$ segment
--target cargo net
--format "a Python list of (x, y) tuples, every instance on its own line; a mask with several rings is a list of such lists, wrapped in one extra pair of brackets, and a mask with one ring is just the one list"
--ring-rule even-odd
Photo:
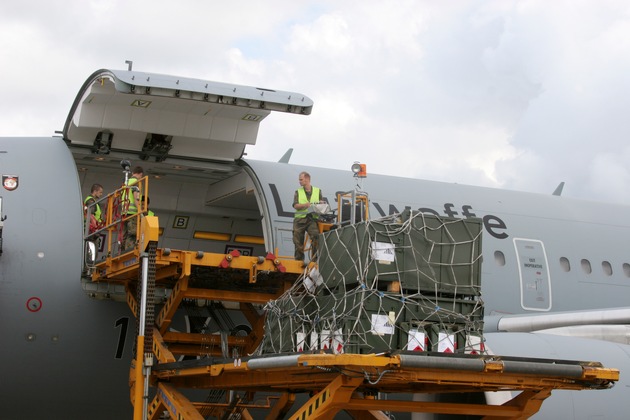
[(484, 350), (482, 337), (483, 305), (480, 294), (481, 256), (481, 221), (477, 219), (463, 219), (443, 218), (419, 212), (407, 211), (384, 218), (350, 225), (326, 232), (320, 236), (319, 259), (316, 267), (310, 266), (292, 287), (278, 299), (268, 303), (264, 339), (257, 350), (257, 354), (329, 351), (335, 353), (363, 354), (402, 351), (431, 351), (449, 353), (479, 353)]

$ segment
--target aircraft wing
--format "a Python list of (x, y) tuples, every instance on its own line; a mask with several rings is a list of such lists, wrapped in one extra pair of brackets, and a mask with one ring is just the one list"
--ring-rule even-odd
[(625, 344), (630, 344), (630, 307), (617, 308), (537, 314), (492, 316), (486, 317), (485, 331), (492, 332), (527, 332), (551, 334), (555, 335), (586, 338)]

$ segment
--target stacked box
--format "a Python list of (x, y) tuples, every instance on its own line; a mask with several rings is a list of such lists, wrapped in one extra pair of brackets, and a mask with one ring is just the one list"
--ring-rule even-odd
[[(464, 351), (467, 337), (471, 335), (479, 335), (483, 327), (483, 306), (481, 301), (472, 299), (438, 298), (429, 299), (421, 296), (407, 297), (397, 294), (365, 291), (355, 293), (345, 297), (339, 297), (338, 301), (344, 303), (337, 305), (337, 314), (341, 313), (341, 329), (344, 340), (344, 353), (373, 353), (397, 351), (414, 351), (419, 344), (422, 351), (444, 351), (445, 339), (439, 337), (441, 332), (452, 335), (453, 347), (452, 351)], [(414, 336), (422, 336), (426, 341), (423, 345), (419, 342), (413, 345)], [(345, 308), (346, 312), (341, 311)]]
[[(408, 211), (401, 214), (403, 221), (411, 221), (413, 227), (412, 232), (419, 232), (434, 244), (434, 248), (439, 248), (438, 254), (432, 261), (439, 258), (439, 272), (436, 292), (478, 296), (480, 292), (481, 266), (481, 242), (482, 222), (479, 218), (468, 219), (446, 218), (420, 213), (413, 213)], [(412, 241), (416, 258), (423, 251), (415, 246), (419, 241)], [(407, 269), (414, 269), (409, 265)]]
[[(339, 353), (356, 353), (361, 354), (400, 351), (416, 351), (419, 344), (421, 351), (449, 351), (448, 341), (453, 345), (450, 351), (463, 352), (471, 335), (480, 336), (483, 326), (483, 306), (481, 301), (476, 299), (430, 298), (421, 295), (407, 296), (364, 289), (358, 289), (347, 294), (311, 296), (303, 295), (298, 299), (280, 299), (269, 304), (267, 321), (263, 353), (276, 353), (327, 350)], [(414, 343), (414, 339), (422, 341)]]
[(403, 289), (427, 292), (478, 296), (480, 292), (481, 262), (481, 219), (464, 219), (442, 218), (428, 214), (406, 211), (399, 215), (375, 221), (364, 222), (336, 229), (323, 234), (320, 243), (319, 270), (330, 290), (351, 289), (360, 284), (368, 288), (386, 290), (388, 282), (399, 282)]
[[(439, 274), (440, 267), (440, 255), (436, 253), (431, 254), (431, 243), (417, 232), (412, 232), (393, 220), (384, 222), (378, 221), (363, 222), (329, 231), (324, 233), (320, 243), (319, 269), (327, 287), (333, 290), (351, 289), (359, 285), (369, 288), (383, 288), (387, 282), (399, 281), (405, 287), (424, 290), (434, 289), (435, 279)], [(414, 241), (413, 248), (418, 250), (414, 253), (410, 241)], [(424, 257), (417, 259), (415, 253)]]

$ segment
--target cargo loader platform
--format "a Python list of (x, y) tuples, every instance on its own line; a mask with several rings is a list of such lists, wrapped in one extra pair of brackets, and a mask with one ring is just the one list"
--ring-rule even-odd
[[(534, 415), (554, 390), (586, 390), (610, 388), (619, 378), (619, 371), (594, 362), (504, 357), (479, 354), (396, 351), (373, 354), (332, 353), (324, 350), (296, 353), (268, 353), (262, 356), (253, 356), (265, 338), (265, 315), (261, 307), (283, 295), (315, 266), (269, 253), (264, 256), (245, 256), (236, 251), (225, 254), (158, 248), (159, 229), (157, 217), (138, 214), (137, 245), (131, 250), (117, 251), (113, 245), (115, 222), (108, 223), (107, 251), (103, 259), (94, 261), (85, 276), (84, 287), (105, 286), (104, 291), (123, 287), (125, 299), (138, 322), (136, 356), (131, 365), (129, 383), (135, 419), (147, 418), (152, 419), (164, 418), (165, 412), (173, 419), (236, 418), (243, 419), (333, 419), (338, 412), (344, 411), (356, 419), (387, 419), (385, 412), (413, 412), (475, 415), (490, 419), (499, 418), (524, 419)], [(187, 302), (218, 302), (236, 307), (251, 328), (238, 334), (179, 331), (172, 327), (177, 314)], [(466, 395), (493, 391), (513, 391), (502, 405), (491, 405), (481, 401), (469, 402)], [(444, 402), (437, 396), (456, 395), (455, 401)], [(163, 291), (158, 299), (155, 292), (157, 288)]]

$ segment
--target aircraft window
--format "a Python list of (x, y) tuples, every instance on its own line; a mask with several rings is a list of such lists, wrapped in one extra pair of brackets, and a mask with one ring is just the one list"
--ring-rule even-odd
[(587, 274), (591, 274), (592, 272), (591, 264), (589, 260), (585, 259), (583, 259), (581, 260), (581, 264), (583, 271)]
[(496, 264), (499, 266), (505, 266), (505, 256), (503, 252), (497, 250), (497, 251), (494, 252), (494, 256)]
[(623, 270), (626, 277), (630, 277), (630, 264), (626, 263), (624, 263), (623, 266)]
[(569, 260), (565, 257), (561, 257), (559, 263), (560, 261), (561, 268), (562, 268), (564, 272), (569, 272), (570, 270), (571, 269)]
[(612, 266), (611, 266), (610, 262), (606, 261), (603, 261), (602, 264), (602, 268), (604, 272), (607, 276), (612, 276), (613, 272)]

